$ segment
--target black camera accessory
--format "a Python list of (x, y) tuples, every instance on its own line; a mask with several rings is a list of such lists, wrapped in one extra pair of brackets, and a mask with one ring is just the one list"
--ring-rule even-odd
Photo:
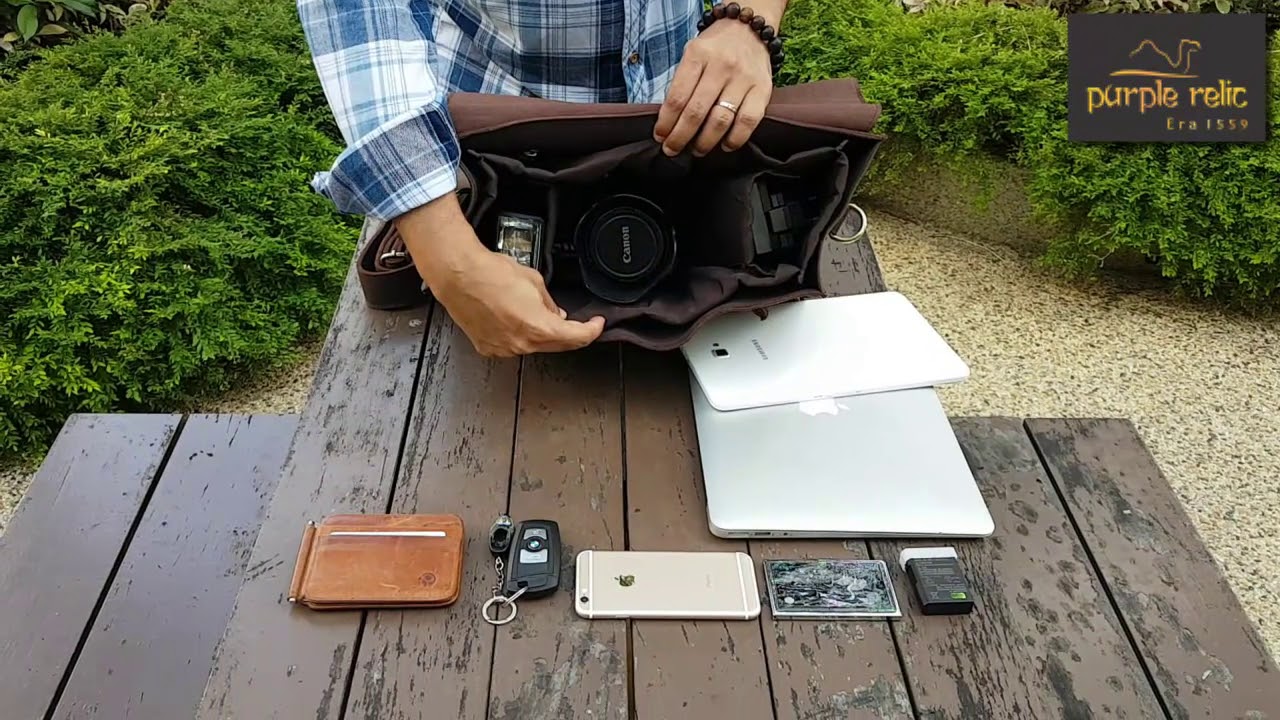
[(520, 264), (537, 270), (541, 268), (544, 226), (544, 221), (538, 217), (521, 213), (503, 212), (498, 215), (496, 228), (495, 251), (512, 257)]
[(777, 253), (791, 253), (817, 220), (816, 198), (799, 194), (777, 183), (762, 178), (752, 189), (750, 200), (753, 234), (757, 256), (768, 256)]
[(575, 230), (575, 245), (583, 284), (589, 292), (604, 300), (620, 304), (629, 304), (641, 299), (670, 274), (675, 262), (676, 242), (674, 230), (660, 207), (651, 201), (635, 195), (618, 194), (608, 196), (593, 205), (581, 218)]
[(970, 613), (974, 607), (973, 595), (953, 547), (935, 547), (931, 548), (907, 548), (900, 553), (900, 565), (905, 570), (913, 585), (924, 615), (953, 615)]
[(513, 598), (517, 595), (536, 597), (548, 595), (559, 589), (561, 562), (561, 546), (558, 525), (554, 521), (544, 520), (521, 521), (511, 545), (508, 560), (508, 572), (504, 587), (505, 595)]

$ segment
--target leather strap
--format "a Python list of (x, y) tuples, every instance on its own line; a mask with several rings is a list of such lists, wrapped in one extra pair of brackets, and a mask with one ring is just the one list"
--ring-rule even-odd
[(387, 223), (369, 242), (359, 256), (357, 273), (367, 305), (377, 310), (395, 310), (409, 308), (425, 303), (429, 297), (426, 287), (406, 249), (402, 238), (393, 223)]
[[(372, 308), (382, 310), (395, 310), (413, 307), (425, 303), (431, 295), (419, 274), (400, 234), (393, 223), (386, 223), (371, 239), (358, 256), (357, 274), (367, 305)], [(474, 180), (464, 165), (459, 167), (456, 192), (464, 213), (468, 212), (473, 194)]]

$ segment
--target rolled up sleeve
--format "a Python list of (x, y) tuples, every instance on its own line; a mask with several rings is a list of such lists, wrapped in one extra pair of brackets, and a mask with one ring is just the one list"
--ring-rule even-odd
[(407, 0), (297, 0), (299, 16), (323, 90), (347, 146), (327, 172), (318, 173), (311, 183), (315, 190), (331, 200), (340, 211), (388, 221), (455, 190), (460, 148), (446, 105), (447, 93), (435, 76), (436, 57), (430, 3)]

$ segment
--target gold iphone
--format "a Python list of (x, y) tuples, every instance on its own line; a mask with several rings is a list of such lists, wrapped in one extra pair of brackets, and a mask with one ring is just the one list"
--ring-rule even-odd
[(575, 610), (584, 618), (677, 619), (728, 619), (747, 620), (758, 617), (762, 609), (752, 558), (743, 552), (594, 551), (586, 549), (577, 555), (575, 582)]

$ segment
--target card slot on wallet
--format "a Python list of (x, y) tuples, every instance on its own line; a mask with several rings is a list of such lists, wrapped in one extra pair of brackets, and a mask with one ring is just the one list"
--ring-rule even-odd
[(456, 515), (334, 515), (305, 527), (288, 595), (289, 601), (316, 610), (405, 607), (442, 607), (456, 602), (461, 586), (464, 532), (462, 520)]

